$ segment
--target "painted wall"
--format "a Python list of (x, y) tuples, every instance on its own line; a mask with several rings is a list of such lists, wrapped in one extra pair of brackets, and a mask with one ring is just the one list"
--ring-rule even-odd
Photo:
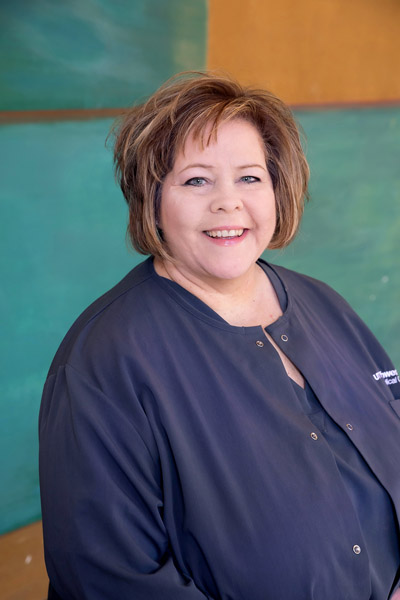
[[(73, 321), (88, 304), (110, 287), (142, 258), (127, 249), (124, 236), (127, 219), (125, 202), (113, 179), (111, 152), (104, 147), (111, 120), (79, 121), (5, 124), (0, 127), (0, 229), (0, 265), (1, 275), (0, 310), (2, 317), (0, 344), (0, 531), (5, 532), (40, 518), (37, 460), (37, 420), (42, 388), (50, 362), (62, 338)], [(0, 110), (69, 109), (126, 106), (148, 94), (174, 73), (183, 69), (205, 68), (207, 6), (205, 0), (75, 0), (59, 3), (48, 0), (12, 0), (0, 3)]]
[[(400, 171), (398, 167), (400, 150), (400, 80), (397, 75), (400, 52), (400, 3), (396, 0), (282, 0), (248, 0), (245, 5), (238, 0), (209, 0), (208, 68), (229, 71), (242, 82), (267, 87), (293, 106), (307, 104), (309, 109), (294, 111), (307, 136), (306, 152), (311, 168), (311, 202), (307, 208), (298, 239), (286, 251), (264, 254), (267, 258), (324, 280), (342, 293), (365, 320), (400, 367), (400, 350), (397, 340), (400, 334), (400, 234)], [(389, 100), (397, 100), (391, 107), (380, 105)], [(346, 103), (356, 104), (350, 109)], [(328, 107), (337, 105), (336, 111)]]
[(22, 110), (113, 107), (128, 106), (134, 101), (151, 93), (166, 78), (179, 71), (191, 68), (204, 68), (205, 54), (206, 0), (113, 0), (69, 0), (65, 2), (50, 0), (2, 0), (0, 8), (0, 63), (1, 81), (0, 110)]
[(208, 68), (224, 68), (246, 83), (254, 83), (269, 88), (288, 103), (297, 104), (302, 103), (358, 101), (400, 100), (400, 79), (398, 75), (400, 50), (400, 2), (396, 0), (280, 0), (276, 2), (269, 0), (209, 0), (209, 27)]
[(386, 108), (350, 109), (319, 111), (296, 111), (296, 116), (307, 136), (307, 156), (311, 170), (311, 201), (307, 206), (299, 235), (292, 245), (283, 251), (264, 253), (267, 259), (323, 280), (340, 292), (367, 323), (400, 369), (400, 261), (400, 106)]
[[(206, 0), (77, 0), (59, 4), (49, 0), (4, 0), (0, 8), (0, 111), (122, 107), (148, 94), (175, 71), (205, 67), (208, 29), (208, 67), (228, 70), (244, 81), (268, 86), (290, 103), (399, 99), (395, 60), (399, 54), (393, 32), (399, 21), (398, 0), (324, 0), (282, 0), (279, 5), (271, 0), (209, 0), (209, 21)], [(0, 126), (0, 265), (2, 281), (0, 307), (3, 316), (0, 343), (0, 533), (40, 518), (37, 466), (37, 417), (42, 386), (51, 359), (65, 331), (80, 311), (142, 258), (127, 249), (124, 238), (127, 208), (113, 180), (110, 152), (103, 146), (111, 120), (8, 124)], [(345, 295), (378, 336), (400, 367), (399, 330), (400, 272), (399, 267), (400, 181), (397, 158), (400, 146), (400, 106), (383, 108), (295, 111), (305, 130), (312, 173), (311, 198), (299, 237), (286, 251), (266, 254), (269, 259), (326, 280)]]
[(90, 122), (13, 125), (0, 127), (0, 152), (4, 158), (0, 163), (0, 196), (1, 218), (0, 253), (1, 288), (0, 309), (2, 320), (0, 343), (0, 406), (2, 417), (0, 421), (0, 524), (2, 532), (40, 518), (39, 492), (37, 466), (37, 419), (41, 393), (48, 368), (62, 336), (85, 306), (126, 272), (134, 261), (124, 243), (126, 212), (123, 200), (113, 180), (111, 157), (103, 146), (111, 121), (95, 120)]

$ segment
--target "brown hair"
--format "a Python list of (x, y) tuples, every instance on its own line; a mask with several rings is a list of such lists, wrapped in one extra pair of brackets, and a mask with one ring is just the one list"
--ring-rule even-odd
[[(114, 155), (115, 173), (129, 207), (129, 219), (128, 232), (133, 247), (140, 253), (170, 258), (157, 226), (163, 179), (172, 170), (176, 153), (183, 147), (189, 134), (207, 144), (215, 137), (220, 124), (232, 119), (243, 119), (253, 124), (261, 135), (265, 147), (267, 164), (275, 192), (277, 215), (276, 229), (268, 248), (281, 248), (289, 244), (296, 234), (303, 212), (309, 174), (309, 170), (300, 142), (298, 129), (290, 109), (280, 100), (270, 92), (243, 86), (227, 76), (217, 76), (211, 73), (187, 72), (176, 76), (167, 82), (144, 103), (129, 110), (115, 126), (114, 131), (116, 137)], [(211, 134), (204, 141), (204, 131), (211, 123)]]

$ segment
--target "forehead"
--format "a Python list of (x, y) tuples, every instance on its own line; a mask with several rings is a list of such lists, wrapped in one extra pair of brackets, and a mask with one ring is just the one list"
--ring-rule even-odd
[(265, 144), (260, 133), (254, 124), (242, 118), (237, 118), (226, 120), (220, 123), (209, 122), (200, 127), (193, 127), (187, 134), (176, 152), (176, 157), (182, 157), (195, 152), (207, 152), (207, 150), (217, 146), (229, 152), (233, 148), (240, 150), (243, 145), (249, 150), (250, 148), (257, 152), (261, 149), (264, 155), (266, 154)]

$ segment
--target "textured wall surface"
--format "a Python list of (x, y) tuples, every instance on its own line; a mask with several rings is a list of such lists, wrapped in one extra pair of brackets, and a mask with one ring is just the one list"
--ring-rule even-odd
[(2, 292), (0, 298), (0, 310), (2, 315), (0, 397), (2, 416), (0, 428), (1, 479), (0, 492), (0, 523), (3, 531), (40, 516), (37, 470), (37, 417), (43, 383), (54, 352), (71, 323), (85, 306), (127, 271), (134, 260), (125, 246), (126, 211), (122, 197), (113, 180), (111, 156), (103, 146), (110, 125), (109, 121), (96, 120), (87, 122), (16, 125), (0, 128), (0, 151), (5, 158), (0, 164), (0, 200), (1, 208), (0, 265), (2, 276)]
[(327, 282), (343, 295), (374, 332), (398, 367), (400, 367), (400, 347), (398, 341), (400, 330), (400, 172), (399, 167), (400, 133), (400, 106), (382, 109), (342, 110), (295, 112), (307, 136), (307, 154), (311, 169), (311, 198), (306, 210), (298, 238), (286, 250), (265, 254), (268, 259)]
[(0, 7), (0, 61), (1, 83), (0, 110), (19, 110), (118, 107), (130, 105), (133, 101), (149, 94), (166, 78), (179, 71), (191, 68), (204, 68), (205, 52), (206, 0), (167, 0), (70, 0), (66, 2), (55, 2), (51, 0), (19, 0), (15, 2), (4, 0)]
[[(400, 97), (396, 60), (400, 52), (394, 32), (398, 30), (400, 5), (397, 0), (325, 0), (283, 0), (278, 3), (267, 0), (209, 0), (209, 18), (207, 23), (207, 0), (88, 0), (57, 3), (46, 0), (7, 0), (0, 5), (0, 111), (122, 107), (148, 94), (175, 71), (205, 67), (208, 27), (208, 67), (229, 70), (243, 81), (268, 86), (290, 103), (306, 103), (385, 100)], [(122, 277), (141, 257), (128, 251), (125, 243), (126, 207), (113, 179), (110, 152), (103, 146), (111, 120), (76, 121), (0, 126), (0, 248), (2, 332), (0, 339), (0, 533), (40, 518), (37, 466), (37, 418), (42, 386), (51, 359), (68, 326), (86, 305)], [(400, 143), (400, 107), (384, 108), (296, 111), (308, 138), (307, 151), (311, 166), (311, 198), (298, 239), (285, 251), (265, 254), (268, 259), (325, 280), (345, 296), (367, 322), (400, 367), (399, 332), (400, 276), (399, 271), (400, 181), (398, 162)]]
[(209, 0), (209, 34), (208, 63), (210, 68), (224, 68), (245, 82), (265, 86), (290, 103), (296, 103), (373, 101), (395, 99), (400, 100), (400, 80), (398, 76), (400, 49), (400, 3), (396, 0), (281, 0), (277, 2), (257, 0), (248, 0), (245, 4), (240, 0)]
[[(128, 251), (125, 243), (126, 209), (122, 195), (114, 183), (111, 155), (103, 146), (112, 121), (99, 119), (90, 121), (12, 124), (0, 126), (0, 226), (1, 312), (3, 316), (0, 340), (0, 533), (40, 518), (37, 460), (37, 421), (42, 387), (52, 357), (68, 327), (86, 305), (112, 285), (141, 259)], [(18, 0), (2, 2), (0, 9), (0, 110), (93, 109), (113, 106), (124, 107), (148, 94), (178, 70), (205, 68), (207, 6), (205, 0), (131, 0), (90, 0), (63, 2)]]
[[(208, 68), (228, 71), (244, 83), (269, 88), (292, 106), (307, 104), (307, 110), (297, 110), (296, 114), (307, 135), (307, 154), (311, 168), (311, 202), (307, 208), (298, 239), (286, 251), (266, 253), (266, 257), (324, 280), (343, 294), (366, 321), (399, 366), (400, 304), (400, 172), (398, 166), (400, 151), (400, 80), (398, 75), (400, 4), (397, 0), (313, 0), (249, 1), (244, 5), (239, 1), (209, 0)], [(358, 108), (348, 109), (347, 103), (355, 104)], [(392, 100), (394, 106), (380, 106)], [(337, 105), (337, 110), (329, 109), (332, 104)]]

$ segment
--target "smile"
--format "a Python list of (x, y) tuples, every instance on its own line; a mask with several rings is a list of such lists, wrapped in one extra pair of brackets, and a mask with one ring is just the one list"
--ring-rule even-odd
[(241, 237), (243, 234), (245, 230), (243, 229), (233, 229), (229, 230), (221, 230), (205, 231), (206, 235), (213, 238), (226, 238)]

